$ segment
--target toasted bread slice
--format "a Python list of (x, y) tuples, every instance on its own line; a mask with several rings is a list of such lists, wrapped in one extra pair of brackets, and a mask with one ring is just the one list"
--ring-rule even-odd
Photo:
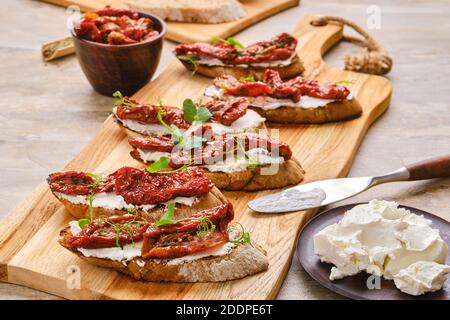
[[(127, 261), (115, 261), (103, 258), (87, 257), (77, 250), (72, 248), (65, 247), (81, 258), (96, 266), (113, 269), (120, 272), (128, 275), (137, 280), (142, 280), (156, 282), (219, 282), (233, 280), (241, 278), (267, 270), (269, 265), (266, 253), (262, 248), (255, 244), (245, 244), (237, 243), (226, 255), (204, 257), (192, 260), (179, 260), (163, 259), (165, 260), (155, 259), (143, 260), (137, 257)], [(60, 233), (59, 243), (64, 246), (64, 239), (72, 236), (69, 228), (65, 228)]]
[(281, 188), (299, 183), (303, 180), (305, 172), (299, 163), (294, 159), (290, 159), (280, 164), (276, 174), (271, 174), (265, 175), (262, 167), (255, 169), (229, 173), (219, 172), (210, 172), (206, 170), (205, 171), (207, 175), (214, 183), (220, 189), (231, 191), (243, 190), (244, 191), (254, 191), (272, 189)]
[[(180, 60), (187, 69), (191, 71), (202, 75), (210, 78), (214, 78), (219, 77), (225, 75), (231, 75), (238, 79), (245, 77), (252, 76), (256, 80), (263, 80), (265, 71), (266, 71), (267, 67), (252, 67), (250, 66), (246, 68), (233, 66), (219, 66), (195, 65), (188, 61), (182, 61)], [(274, 67), (270, 67), (270, 69), (278, 71), (282, 79), (289, 79), (302, 74), (305, 69), (297, 54), (293, 59), (291, 64), (284, 66)]]
[[(141, 136), (146, 134), (142, 133), (135, 131), (127, 127), (122, 123), (118, 117), (113, 114), (113, 118), (120, 128), (127, 136), (132, 137)], [(266, 129), (265, 123), (263, 121), (259, 126), (251, 128), (236, 129), (236, 131), (238, 131), (248, 129)], [(258, 116), (259, 112), (258, 114), (254, 113), (254, 115)], [(234, 129), (229, 129), (232, 130)]]
[(125, 3), (130, 7), (141, 12), (157, 15), (163, 19), (169, 21), (189, 22), (198, 23), (213, 24), (227, 22), (237, 20), (245, 16), (246, 12), (242, 5), (236, 0), (155, 0), (126, 0)]
[(358, 101), (354, 99), (336, 101), (329, 103), (324, 106), (310, 108), (294, 107), (280, 107), (275, 109), (267, 110), (256, 107), (250, 107), (270, 122), (304, 124), (316, 124), (347, 120), (359, 117), (362, 113), (362, 108)]
[[(297, 160), (291, 159), (280, 164), (276, 173), (267, 175), (262, 171), (263, 167), (255, 169), (249, 169), (242, 171), (228, 173), (226, 172), (212, 172), (204, 168), (204, 170), (209, 179), (216, 185), (216, 187), (222, 190), (235, 191), (239, 190), (248, 191), (254, 191), (280, 188), (300, 183), (303, 180), (305, 172)], [(137, 160), (143, 162), (138, 151), (135, 149), (130, 152), (131, 156)]]
[[(191, 206), (183, 204), (177, 204), (177, 217), (181, 218), (189, 216), (201, 210), (217, 206), (227, 202), (227, 201), (223, 194), (214, 186), (209, 193), (203, 196), (199, 197), (198, 201)], [(89, 206), (84, 204), (78, 204), (72, 203), (66, 199), (60, 198), (57, 194), (53, 193), (57, 199), (61, 202), (72, 216), (78, 219), (88, 217), (89, 213)], [(166, 205), (162, 204), (148, 211), (139, 210), (136, 212), (149, 221), (154, 221), (159, 219), (164, 213), (166, 209)], [(127, 210), (110, 209), (101, 207), (94, 207), (92, 210), (93, 219), (102, 216), (121, 215), (129, 213)]]

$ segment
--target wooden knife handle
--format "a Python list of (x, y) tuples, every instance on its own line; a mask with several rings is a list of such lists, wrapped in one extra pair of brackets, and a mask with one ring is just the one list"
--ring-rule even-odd
[(410, 180), (420, 180), (438, 178), (443, 178), (450, 177), (450, 154), (426, 160), (409, 165), (406, 166), (410, 174)]

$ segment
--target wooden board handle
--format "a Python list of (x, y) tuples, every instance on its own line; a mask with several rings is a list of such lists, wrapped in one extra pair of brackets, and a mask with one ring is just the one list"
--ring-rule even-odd
[(409, 165), (406, 166), (406, 167), (410, 173), (410, 180), (420, 180), (438, 178), (443, 178), (450, 177), (450, 154), (426, 160)]

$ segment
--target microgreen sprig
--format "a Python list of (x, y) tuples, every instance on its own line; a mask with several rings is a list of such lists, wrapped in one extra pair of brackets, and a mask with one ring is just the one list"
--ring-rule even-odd
[(162, 108), (157, 114), (157, 118), (161, 124), (162, 124), (171, 135), (172, 140), (178, 149), (189, 150), (200, 147), (206, 140), (205, 138), (199, 136), (188, 134), (190, 131), (189, 129), (194, 128), (191, 126), (184, 134), (176, 125), (168, 125), (162, 118), (165, 112)]
[(193, 65), (194, 69), (193, 68), (192, 75), (193, 75), (197, 72), (199, 65), (199, 58), (195, 56), (178, 56), (177, 58), (181, 61), (187, 62)]
[(172, 170), (166, 170), (172, 167), (169, 166), (170, 160), (168, 157), (161, 156), (159, 160), (146, 167), (147, 172), (152, 173), (169, 174), (185, 170), (190, 166), (186, 164), (179, 168)]
[(206, 108), (200, 106), (197, 108), (194, 102), (190, 99), (185, 99), (183, 102), (183, 114), (186, 121), (198, 123), (204, 123), (208, 121), (211, 117), (212, 115), (210, 111)]
[(175, 202), (172, 201), (167, 204), (167, 209), (163, 216), (157, 221), (155, 222), (155, 226), (160, 227), (158, 226), (167, 225), (178, 223), (177, 222), (174, 218), (175, 210)]
[(262, 165), (258, 160), (253, 158), (248, 155), (244, 148), (242, 144), (239, 140), (239, 138), (237, 138), (236, 141), (237, 146), (240, 152), (243, 154), (244, 158), (248, 164), (248, 168), (251, 169), (255, 169), (258, 167)]
[(87, 198), (89, 203), (89, 220), (92, 221), (93, 221), (93, 202), (95, 198), (94, 195), (95, 194), (91, 192), (91, 194), (90, 192)]
[(85, 174), (93, 179), (93, 182), (92, 187), (95, 188), (99, 187), (102, 183), (102, 181), (105, 177), (104, 174), (98, 174), (90, 172), (88, 172)]
[(156, 222), (155, 221), (155, 226), (159, 227), (166, 225), (172, 225), (184, 221), (198, 221), (200, 222), (197, 228), (196, 234), (198, 237), (202, 237), (206, 235), (206, 234), (210, 232), (215, 232), (216, 226), (209, 218), (204, 216), (192, 218), (185, 218), (178, 220), (174, 219), (175, 211), (175, 203), (172, 201), (167, 204), (167, 209), (163, 216)]
[(251, 244), (251, 242), (250, 233), (245, 231), (245, 230), (242, 224), (238, 222), (234, 222), (234, 223), (229, 225), (228, 228), (229, 233), (230, 231), (230, 230), (238, 228), (239, 230), (239, 236), (233, 239), (229, 239), (229, 242), (234, 243), (246, 243)]
[(213, 43), (216, 43), (221, 42), (232, 46), (236, 49), (243, 49), (244, 47), (244, 46), (241, 42), (234, 38), (230, 37), (226, 39), (218, 37), (213, 37), (212, 39)]
[(251, 82), (256, 82), (256, 80), (253, 75), (247, 75), (249, 76), (242, 77), (238, 80), (244, 81)]
[(124, 106), (131, 107), (136, 106), (137, 104), (129, 100), (128, 98), (124, 97), (120, 91), (117, 91), (113, 93), (113, 97), (115, 98), (114, 108), (115, 107), (122, 105)]
[(334, 83), (337, 85), (351, 85), (355, 83), (357, 81), (353, 79), (351, 80), (341, 80)]

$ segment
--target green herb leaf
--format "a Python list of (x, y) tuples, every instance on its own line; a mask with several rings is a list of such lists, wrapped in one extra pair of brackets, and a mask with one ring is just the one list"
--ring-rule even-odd
[(120, 91), (117, 91), (113, 93), (113, 97), (116, 99), (114, 104), (114, 108), (115, 107), (122, 105), (124, 106), (131, 107), (136, 106), (137, 104), (124, 97)]
[(91, 221), (90, 219), (86, 218), (81, 218), (83, 219), (79, 219), (78, 221), (78, 225), (82, 230), (84, 226), (88, 225)]
[(234, 38), (230, 37), (228, 38), (227, 39), (227, 43), (228, 43), (238, 49), (240, 49), (244, 48), (244, 46), (241, 42)]
[(102, 174), (97, 174), (89, 172), (88, 172), (85, 174), (93, 179), (93, 188), (96, 188), (100, 186), (104, 177), (104, 175)]
[(192, 64), (194, 68), (192, 72), (192, 75), (194, 75), (198, 69), (199, 63), (199, 58), (195, 56), (177, 56), (177, 58), (181, 61), (187, 62)]
[(135, 208), (131, 207), (129, 207), (128, 209), (127, 207), (127, 212), (131, 214), (137, 214), (137, 210)]
[(169, 168), (168, 164), (170, 163), (170, 159), (167, 157), (162, 156), (159, 160), (146, 167), (146, 170), (150, 173), (155, 173), (165, 169)]
[(116, 103), (117, 101), (121, 101), (123, 100), (123, 96), (121, 92), (119, 91), (117, 91), (113, 93), (113, 97), (116, 99)]
[(163, 225), (175, 224), (177, 221), (172, 218), (174, 218), (175, 210), (175, 203), (172, 201), (167, 204), (167, 209), (163, 216), (157, 221), (155, 222), (155, 226), (159, 227)]
[(171, 174), (177, 172), (183, 171), (189, 168), (189, 166), (190, 165), (186, 164), (181, 167), (170, 171), (161, 171), (157, 173), (162, 174)]
[(196, 234), (198, 237), (202, 237), (206, 235), (206, 234), (210, 232), (214, 232), (216, 228), (216, 225), (212, 223), (212, 221), (207, 217), (198, 217), (200, 218), (195, 218), (193, 219), (197, 219), (201, 222), (200, 223), (197, 228)]
[(250, 233), (245, 231), (245, 230), (242, 224), (238, 222), (234, 222), (234, 223), (230, 225), (229, 224), (228, 231), (233, 228), (237, 228), (241, 230), (239, 230), (239, 234), (236, 238), (232, 239), (229, 239), (229, 242), (234, 243), (246, 243), (251, 244), (251, 240)]
[(350, 85), (355, 83), (355, 82), (354, 78), (353, 80), (341, 80), (334, 83), (337, 85)]
[(253, 75), (247, 75), (249, 76), (241, 77), (240, 80), (243, 81), (252, 82), (256, 82), (256, 81)]
[(89, 211), (88, 209), (89, 215), (89, 220), (92, 221), (93, 221), (93, 206), (94, 194), (92, 193), (90, 193), (87, 198), (89, 202)]
[[(183, 103), (183, 114), (186, 121), (191, 122), (199, 122), (203, 123), (207, 121), (211, 118), (212, 115), (208, 109), (203, 107), (199, 107), (197, 108), (194, 102), (190, 99), (185, 99)], [(201, 105), (201, 102), (198, 104)]]
[(190, 99), (185, 99), (183, 102), (183, 114), (186, 121), (191, 122), (195, 121), (197, 117), (197, 108), (194, 102)]
[(230, 37), (226, 39), (225, 39), (218, 37), (213, 37), (212, 39), (213, 43), (221, 42), (232, 46), (237, 49), (241, 49), (245, 47), (244, 46), (241, 42), (234, 38)]
[(204, 123), (208, 121), (211, 117), (212, 115), (210, 111), (207, 108), (203, 107), (199, 107), (197, 110), (197, 117), (196, 121), (198, 121)]
[(161, 109), (160, 109), (157, 114), (157, 118), (159, 121), (167, 130), (171, 135), (174, 142), (176, 144), (180, 143), (183, 139), (184, 137), (179, 128), (173, 125), (169, 126), (162, 118), (162, 117), (165, 113), (165, 111)]
[(236, 140), (237, 146), (238, 148), (243, 155), (248, 164), (248, 168), (251, 169), (255, 169), (262, 165), (260, 162), (253, 158), (248, 155), (244, 148), (239, 140), (239, 139)]

